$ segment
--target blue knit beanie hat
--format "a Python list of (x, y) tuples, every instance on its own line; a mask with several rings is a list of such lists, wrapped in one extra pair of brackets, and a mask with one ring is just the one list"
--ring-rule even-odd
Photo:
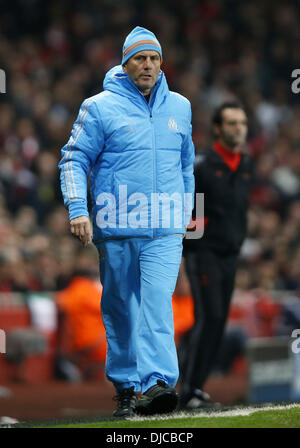
[(122, 65), (124, 65), (128, 60), (130, 58), (136, 53), (145, 50), (153, 50), (158, 52), (162, 59), (162, 53), (161, 46), (155, 35), (151, 31), (139, 26), (134, 28), (131, 32), (126, 38), (123, 46)]

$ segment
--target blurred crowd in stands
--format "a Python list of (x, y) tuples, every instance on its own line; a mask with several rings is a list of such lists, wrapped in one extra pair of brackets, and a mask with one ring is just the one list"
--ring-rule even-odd
[[(7, 94), (0, 94), (0, 291), (59, 291), (65, 287), (75, 270), (78, 259), (79, 243), (70, 235), (67, 213), (62, 204), (57, 167), (61, 147), (66, 143), (82, 100), (101, 91), (104, 75), (111, 67), (120, 63), (123, 39), (135, 25), (146, 26), (157, 34), (163, 49), (163, 68), (170, 87), (189, 98), (193, 111), (193, 137), (197, 152), (211, 144), (211, 115), (215, 107), (225, 100), (238, 98), (246, 107), (249, 117), (249, 137), (246, 150), (252, 155), (255, 165), (255, 177), (251, 198), (248, 237), (243, 247), (237, 281), (237, 290), (290, 290), (297, 294), (300, 290), (300, 98), (291, 91), (291, 72), (300, 66), (299, 1), (263, 0), (259, 2), (239, 2), (232, 0), (180, 0), (152, 1), (142, 6), (137, 0), (120, 0), (65, 0), (46, 2), (39, 0), (17, 0), (13, 2), (0, 2), (0, 68), (6, 71)], [(89, 268), (97, 271), (98, 264), (96, 252), (90, 247)]]

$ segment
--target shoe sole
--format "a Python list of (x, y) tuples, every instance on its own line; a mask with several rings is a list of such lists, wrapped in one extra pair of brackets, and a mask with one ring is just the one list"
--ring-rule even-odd
[(165, 393), (153, 398), (152, 400), (144, 404), (137, 402), (136, 409), (136, 413), (139, 415), (149, 415), (158, 414), (169, 413), (175, 410), (177, 406), (178, 402), (178, 395), (173, 392), (165, 392)]
[(193, 407), (184, 406), (180, 409), (187, 411), (200, 411), (198, 410), (205, 411), (213, 411), (224, 410), (223, 406), (220, 404), (203, 404)]
[(124, 418), (128, 418), (136, 416), (136, 413), (133, 411), (129, 413), (124, 412), (124, 413), (117, 414), (113, 413), (113, 417), (116, 418), (122, 419)]

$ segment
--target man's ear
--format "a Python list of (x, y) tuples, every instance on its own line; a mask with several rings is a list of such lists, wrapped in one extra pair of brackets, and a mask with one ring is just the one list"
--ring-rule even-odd
[(124, 72), (127, 73), (127, 64), (124, 64), (122, 67)]
[(215, 125), (214, 123), (212, 128), (214, 136), (219, 137), (220, 135), (220, 126), (216, 124)]

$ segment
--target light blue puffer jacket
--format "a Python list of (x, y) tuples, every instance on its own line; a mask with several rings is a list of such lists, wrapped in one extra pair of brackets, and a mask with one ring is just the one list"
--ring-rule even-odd
[[(93, 239), (95, 243), (107, 238), (132, 237), (155, 237), (185, 232), (185, 227), (189, 222), (193, 205), (194, 183), (193, 167), (194, 157), (194, 147), (191, 136), (191, 107), (189, 101), (181, 95), (169, 91), (165, 76), (161, 70), (148, 105), (145, 98), (120, 66), (116, 66), (107, 73), (103, 83), (104, 91), (84, 101), (74, 124), (69, 141), (62, 149), (62, 158), (59, 164), (61, 172), (61, 186), (65, 204), (69, 210), (70, 220), (83, 215), (89, 216), (87, 205), (87, 180), (90, 172), (90, 180), (93, 221)], [(184, 193), (189, 193), (188, 200), (184, 201)], [(164, 197), (172, 200), (158, 201)]]

